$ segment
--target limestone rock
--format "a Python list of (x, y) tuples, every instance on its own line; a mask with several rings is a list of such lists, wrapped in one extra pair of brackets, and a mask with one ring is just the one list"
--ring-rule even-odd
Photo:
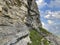
[[(0, 0), (0, 45), (27, 45), (29, 41), (31, 43), (33, 42), (30, 41), (29, 34), (30, 33), (29, 30), (34, 29), (36, 29), (39, 33), (39, 34), (43, 35), (45, 33), (40, 32), (39, 27), (42, 27), (41, 20), (40, 22), (40, 17), (37, 5), (35, 1), (36, 0)], [(46, 35), (45, 34), (45, 36), (46, 36)], [(37, 42), (38, 42), (38, 41), (37, 40)]]
[[(22, 45), (26, 44), (24, 45), (27, 45), (27, 41), (23, 40), (23, 39), (27, 38), (29, 33), (28, 28), (24, 23), (22, 19), (26, 14), (27, 13), (27, 9), (28, 8), (24, 7), (23, 3), (20, 8), (20, 6), (17, 5), (19, 4), (15, 4), (13, 3), (17, 3), (19, 2), (15, 2), (19, 0), (14, 1), (16, 0), (0, 0), (0, 16), (1, 14), (0, 19), (0, 45), (20, 45), (20, 44)], [(16, 43), (21, 43), (19, 44), (18, 44)], [(26, 2), (25, 1), (25, 3), (26, 3)]]

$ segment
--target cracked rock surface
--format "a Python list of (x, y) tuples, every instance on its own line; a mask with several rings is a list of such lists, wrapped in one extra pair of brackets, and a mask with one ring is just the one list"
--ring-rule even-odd
[[(29, 33), (29, 29), (38, 27), (42, 24), (40, 24), (39, 15), (38, 16), (39, 13), (37, 9), (37, 5), (34, 4), (36, 4), (35, 1), (36, 0), (30, 1), (32, 0), (0, 0), (0, 45), (27, 45), (28, 42), (30, 42)], [(31, 4), (31, 5), (30, 6), (30, 4)], [(30, 9), (30, 7), (31, 7), (31, 8)], [(39, 25), (38, 26), (38, 24), (39, 24)]]
[[(46, 40), (53, 42), (49, 45), (60, 45), (59, 41), (60, 42), (60, 40), (58, 40), (58, 38), (50, 34), (48, 37), (46, 33), (45, 35), (46, 32), (41, 32), (43, 31), (45, 31), (38, 28), (43, 26), (42, 25), (40, 21), (40, 17), (37, 5), (35, 1), (36, 0), (0, 0), (0, 45), (27, 45), (29, 41), (31, 43), (33, 42), (30, 40), (29, 33), (30, 33), (29, 30), (31, 30), (36, 29), (39, 34), (39, 35), (43, 36), (43, 39), (41, 40), (48, 39)], [(42, 45), (44, 45), (42, 41), (41, 44)]]

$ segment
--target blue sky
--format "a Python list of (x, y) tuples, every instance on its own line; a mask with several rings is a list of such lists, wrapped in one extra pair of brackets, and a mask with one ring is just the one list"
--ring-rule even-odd
[(40, 12), (40, 18), (42, 22), (42, 26), (48, 30), (48, 31), (52, 32), (52, 33), (57, 35), (60, 36), (60, 0), (36, 0), (38, 7), (38, 8)]

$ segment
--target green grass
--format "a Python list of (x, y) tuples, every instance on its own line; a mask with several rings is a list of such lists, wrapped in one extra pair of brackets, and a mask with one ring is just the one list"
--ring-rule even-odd
[(43, 40), (44, 45), (49, 45), (50, 44), (48, 40), (44, 39), (46, 40)]
[(39, 27), (40, 31), (45, 34), (48, 35), (53, 33), (48, 32), (47, 30), (42, 27)]
[(36, 44), (41, 45), (41, 43), (40, 42), (42, 38), (36, 31), (32, 30), (30, 32), (30, 36), (32, 43), (28, 45), (38, 45)]
[[(30, 30), (30, 38), (32, 42), (33, 43), (28, 43), (28, 45), (42, 45), (42, 43), (41, 43), (42, 41), (44, 45), (49, 45), (49, 41), (46, 39), (35, 30)], [(40, 30), (42, 30), (44, 34), (44, 32), (46, 33), (50, 33), (47, 31), (45, 31), (46, 30), (41, 28)], [(45, 40), (42, 40), (43, 39)]]

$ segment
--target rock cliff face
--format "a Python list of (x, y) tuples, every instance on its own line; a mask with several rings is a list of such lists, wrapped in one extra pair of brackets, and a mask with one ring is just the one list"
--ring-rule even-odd
[[(39, 12), (37, 7), (37, 3), (36, 5), (35, 0), (0, 0), (0, 45), (27, 45), (28, 42), (31, 42), (29, 36), (29, 32), (30, 34), (29, 30), (36, 29), (38, 33), (42, 35), (43, 37), (44, 35), (43, 34), (40, 30), (40, 29), (38, 28), (42, 26), (40, 20), (39, 19), (40, 15), (39, 17)], [(42, 43), (41, 45), (43, 45)], [(45, 38), (46, 37), (44, 37), (44, 38)]]
[(0, 0), (0, 45), (28, 45), (26, 44), (30, 41), (29, 34), (29, 29), (36, 28), (40, 26), (41, 25), (39, 19), (39, 12), (37, 6), (35, 2), (35, 0)]

